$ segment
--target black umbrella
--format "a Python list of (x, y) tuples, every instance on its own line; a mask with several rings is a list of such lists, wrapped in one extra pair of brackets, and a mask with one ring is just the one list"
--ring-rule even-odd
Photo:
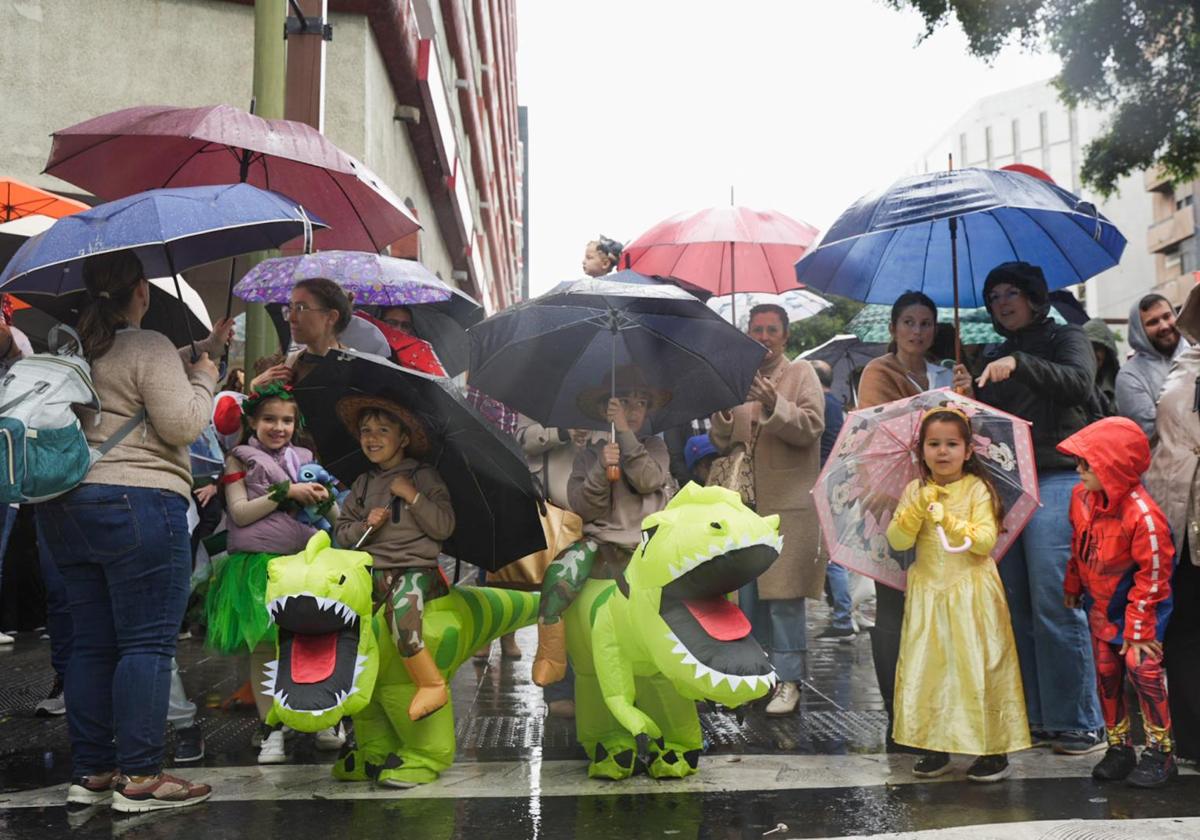
[(370, 467), (355, 437), (351, 436), (336, 414), (336, 404), (343, 397), (362, 393), (388, 398), (415, 413), (429, 432), (431, 450), (426, 459), (436, 467), (449, 489), (456, 518), (456, 530), (445, 546), (445, 551), (460, 560), (491, 571), (546, 547), (543, 528), (538, 513), (538, 498), (525, 458), (514, 440), (498, 432), (481, 414), (468, 404), (453, 381), (402, 368), (383, 359), (349, 352), (330, 352), (295, 386), (294, 394), (326, 468), (346, 484)]
[(544, 424), (558, 427), (606, 429), (610, 426), (583, 412), (578, 402), (580, 395), (606, 381), (612, 382), (617, 368), (634, 365), (653, 389), (670, 392), (670, 399), (648, 419), (652, 431), (667, 429), (742, 403), (766, 351), (694, 297), (673, 285), (640, 285), (601, 278), (562, 283), (550, 293), (512, 307), (472, 327), (471, 385)]

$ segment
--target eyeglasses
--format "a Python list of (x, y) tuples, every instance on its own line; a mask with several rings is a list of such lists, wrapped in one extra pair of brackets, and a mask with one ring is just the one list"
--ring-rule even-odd
[(295, 304), (287, 304), (283, 305), (281, 310), (282, 314), (285, 319), (289, 318), (293, 312), (299, 316), (307, 312), (326, 312), (330, 309), (311, 306), (304, 303), (297, 303)]
[(415, 335), (415, 329), (412, 321), (408, 321), (399, 319), (385, 319), (384, 323), (393, 328), (410, 335)]
[(1024, 293), (1018, 289), (1011, 289), (1004, 292), (993, 292), (988, 295), (986, 299), (988, 304), (993, 306), (999, 303), (1010, 301)]

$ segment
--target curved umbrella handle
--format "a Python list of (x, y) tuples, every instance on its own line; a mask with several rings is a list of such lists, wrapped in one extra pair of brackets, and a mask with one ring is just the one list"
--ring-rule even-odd
[(946, 534), (942, 526), (938, 523), (936, 530), (944, 550), (948, 553), (953, 554), (959, 554), (969, 552), (973, 544), (970, 538), (966, 537), (963, 545), (956, 547), (951, 547)]

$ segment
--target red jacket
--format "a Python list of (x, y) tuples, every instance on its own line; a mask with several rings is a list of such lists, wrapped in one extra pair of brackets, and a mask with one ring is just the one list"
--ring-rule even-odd
[(1060, 452), (1086, 460), (1102, 485), (1103, 491), (1090, 492), (1081, 484), (1074, 488), (1070, 509), (1073, 540), (1064, 586), (1067, 595), (1083, 595), (1093, 635), (1105, 641), (1162, 639), (1171, 608), (1171, 579), (1174, 566), (1174, 547), (1167, 519), (1139, 481), (1142, 474), (1148, 469), (1151, 455), (1148, 440), (1138, 425), (1125, 417), (1110, 417), (1087, 426), (1057, 445)]

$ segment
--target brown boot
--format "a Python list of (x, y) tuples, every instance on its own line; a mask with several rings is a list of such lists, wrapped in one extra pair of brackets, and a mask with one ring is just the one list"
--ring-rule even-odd
[(561, 620), (552, 624), (545, 624), (539, 619), (538, 626), (538, 646), (532, 670), (532, 679), (535, 684), (545, 687), (558, 682), (565, 677), (567, 665), (565, 630), (565, 623)]
[(515, 632), (501, 636), (501, 644), (502, 658), (507, 659), (521, 659), (522, 655), (522, 651), (516, 640)]
[(435, 712), (444, 706), (449, 700), (448, 690), (442, 674), (437, 668), (427, 648), (423, 648), (420, 652), (413, 656), (402, 660), (417, 690), (410, 704), (408, 713), (411, 720), (417, 721)]

